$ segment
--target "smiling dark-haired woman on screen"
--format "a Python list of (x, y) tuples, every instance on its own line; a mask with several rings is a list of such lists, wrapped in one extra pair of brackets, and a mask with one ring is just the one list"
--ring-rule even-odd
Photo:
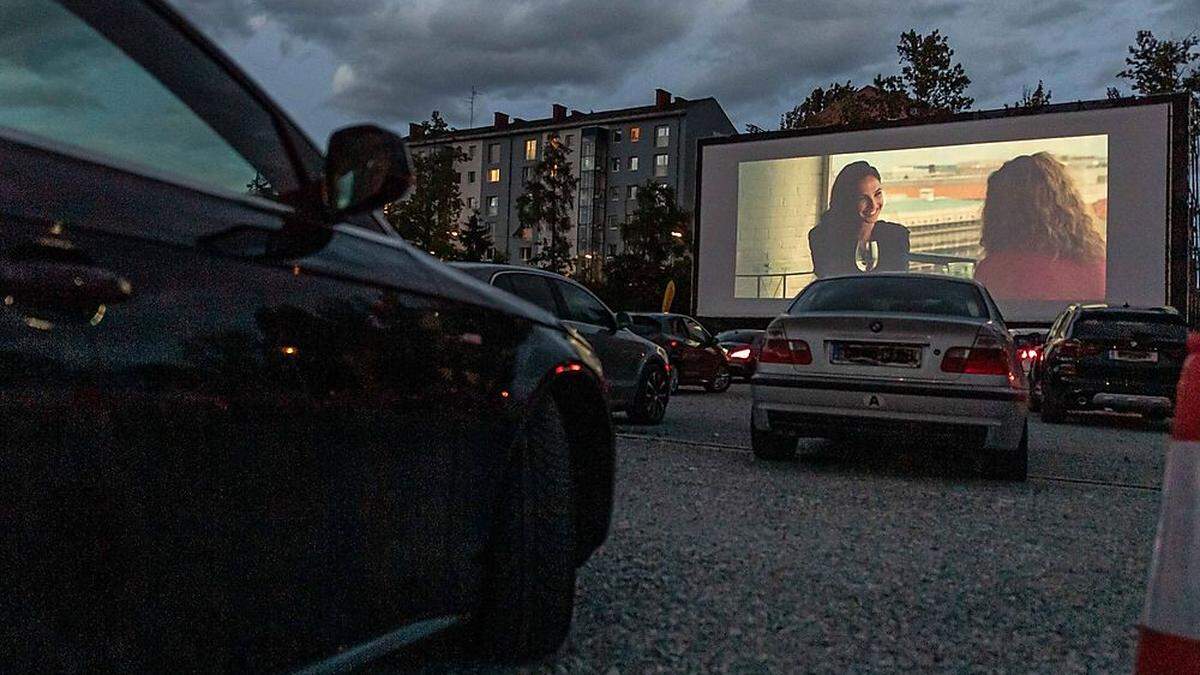
[(1064, 166), (1047, 153), (1019, 156), (1005, 163), (988, 178), (986, 202), (983, 209), (981, 243), (986, 255), (976, 266), (974, 278), (984, 284), (994, 297), (1033, 300), (1101, 300), (1105, 298), (1106, 274), (1105, 243), (1095, 229), (1092, 216)]
[(904, 226), (879, 219), (884, 204), (883, 191), (879, 172), (865, 161), (856, 161), (845, 166), (838, 174), (832, 187), (829, 208), (821, 217), (817, 225), (808, 234), (815, 275), (819, 278), (837, 275), (883, 271), (906, 271), (908, 267), (909, 245), (909, 230)]

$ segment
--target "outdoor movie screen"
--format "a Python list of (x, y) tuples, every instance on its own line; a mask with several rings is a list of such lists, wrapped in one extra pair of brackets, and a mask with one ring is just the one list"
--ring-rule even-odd
[(702, 316), (763, 316), (777, 313), (813, 280), (833, 275), (895, 271), (928, 272), (973, 278), (984, 283), (1010, 320), (1047, 321), (1070, 302), (1107, 300), (1145, 304), (1164, 304), (1167, 173), (1167, 122), (1155, 106), (1134, 107), (967, 121), (712, 145), (704, 149), (701, 201), (698, 314)]

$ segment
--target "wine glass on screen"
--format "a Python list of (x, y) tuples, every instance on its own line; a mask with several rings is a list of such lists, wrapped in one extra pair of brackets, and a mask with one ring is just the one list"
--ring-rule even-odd
[(868, 272), (874, 270), (878, 263), (878, 242), (874, 240), (859, 241), (856, 248), (856, 254), (855, 258), (857, 268), (863, 272)]

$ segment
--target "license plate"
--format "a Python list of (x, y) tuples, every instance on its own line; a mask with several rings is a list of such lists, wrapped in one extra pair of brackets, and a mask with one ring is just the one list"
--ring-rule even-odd
[(887, 344), (831, 342), (830, 360), (832, 364), (920, 368), (921, 348), (916, 346)]
[(1116, 349), (1109, 352), (1109, 359), (1116, 361), (1144, 363), (1157, 363), (1158, 359), (1158, 353), (1154, 351), (1149, 351), (1127, 350)]

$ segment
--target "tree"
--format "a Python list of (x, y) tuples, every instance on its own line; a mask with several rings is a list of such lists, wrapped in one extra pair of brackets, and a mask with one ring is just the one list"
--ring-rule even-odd
[(1130, 81), (1132, 89), (1137, 93), (1147, 95), (1186, 91), (1200, 102), (1200, 52), (1196, 51), (1200, 38), (1191, 35), (1179, 40), (1157, 39), (1150, 30), (1138, 30), (1134, 44), (1128, 48), (1129, 55), (1125, 60), (1126, 68), (1118, 73), (1118, 77)]
[(948, 39), (937, 30), (925, 36), (911, 30), (901, 35), (897, 50), (900, 57), (901, 75), (905, 92), (915, 101), (928, 107), (931, 112), (958, 112), (969, 108), (975, 100), (964, 93), (971, 82), (961, 63), (950, 63), (955, 51), (949, 45)]
[(828, 88), (816, 87), (810, 93), (799, 105), (781, 115), (780, 124), (780, 129), (796, 129), (816, 126), (819, 118), (836, 104), (847, 99), (857, 91), (849, 80), (843, 84), (836, 82), (830, 84)]
[(690, 256), (691, 214), (678, 205), (676, 193), (671, 186), (648, 181), (638, 189), (636, 209), (621, 227), (624, 250), (606, 265), (606, 279), (599, 292), (613, 306), (625, 310), (660, 311), (664, 290), (670, 280), (676, 283), (676, 304), (686, 307), (690, 302), (691, 261)]
[[(468, 157), (455, 146), (447, 144), (412, 152), (412, 166), (414, 185), (408, 197), (385, 208), (385, 215), (399, 234), (417, 247), (441, 259), (453, 259), (458, 251), (453, 241), (458, 231), (463, 205), (455, 163)], [(437, 110), (433, 112), (430, 120), (421, 124), (423, 138), (431, 138), (452, 130)]]
[(764, 128), (752, 123), (747, 123), (745, 126), (745, 133), (750, 134), (754, 134), (763, 133), (766, 131)]
[(570, 273), (572, 265), (570, 250), (570, 234), (573, 229), (571, 214), (573, 210), (576, 180), (572, 175), (572, 166), (567, 157), (571, 150), (561, 142), (556, 134), (551, 133), (547, 138), (542, 158), (534, 166), (524, 192), (517, 200), (518, 218), (522, 228), (527, 228), (532, 231), (535, 244), (541, 247), (530, 261), (533, 265), (562, 274)]
[(493, 249), (494, 245), (491, 225), (480, 219), (477, 212), (472, 212), (465, 226), (461, 231), (458, 241), (461, 249), (456, 256), (458, 260), (473, 262), (494, 262), (497, 257)]
[[(1024, 86), (1022, 90), (1022, 96), (1012, 107), (1019, 108), (1039, 108), (1049, 104), (1051, 100), (1051, 91), (1045, 88), (1042, 80), (1039, 80), (1036, 87), (1032, 91), (1028, 86)], [(1006, 103), (1005, 108), (1010, 107)]]

